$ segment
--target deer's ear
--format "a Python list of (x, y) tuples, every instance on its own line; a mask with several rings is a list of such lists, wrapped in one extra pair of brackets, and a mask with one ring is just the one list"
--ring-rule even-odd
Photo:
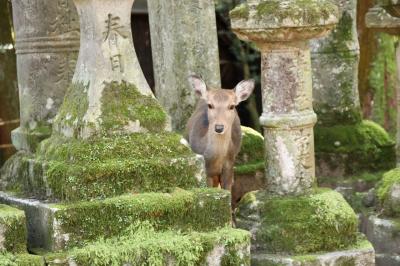
[(237, 104), (239, 104), (241, 102), (246, 100), (252, 93), (254, 89), (255, 85), (255, 81), (251, 79), (252, 80), (244, 80), (239, 83), (235, 88), (234, 90), (235, 90)]
[(202, 79), (202, 78), (196, 75), (190, 75), (188, 78), (190, 84), (194, 90), (197, 96), (202, 97), (200, 98), (206, 99), (207, 97), (207, 87), (205, 83)]

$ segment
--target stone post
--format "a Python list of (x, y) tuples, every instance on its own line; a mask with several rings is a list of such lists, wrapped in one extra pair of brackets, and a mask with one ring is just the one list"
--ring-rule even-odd
[(206, 80), (208, 80), (213, 87), (220, 87), (220, 75), (218, 45), (215, 13), (214, 0), (178, 0), (174, 1), (156, 0), (148, 1), (155, 82), (155, 91), (157, 98), (172, 118), (172, 128), (179, 131), (184, 129), (187, 121), (193, 111), (196, 104), (196, 98), (193, 91), (188, 86), (187, 77), (191, 74), (195, 73), (202, 76)]
[(13, 17), (16, 36), (17, 69), (18, 73), (18, 83), (20, 99), (20, 127), (12, 132), (12, 142), (17, 149), (32, 152), (36, 149), (39, 142), (50, 136), (53, 120), (63, 100), (65, 90), (71, 81), (79, 48), (79, 22), (75, 7), (71, 0), (13, 0)]
[(339, 6), (340, 18), (338, 25), (327, 37), (311, 41), (311, 50), (313, 73), (313, 86), (314, 108), (318, 115), (318, 125), (329, 126), (340, 124), (356, 124), (361, 122), (361, 110), (358, 89), (358, 81), (359, 45), (356, 24), (357, 18), (356, 14), (357, 8), (357, 0), (335, 0), (336, 4)]
[[(313, 1), (289, 0), (281, 1), (273, 0), (263, 1), (251, 0), (237, 7), (230, 13), (233, 30), (241, 40), (254, 42), (262, 54), (262, 74), (263, 113), (259, 121), (264, 128), (266, 157), (266, 190), (248, 193), (239, 204), (235, 214), (238, 227), (249, 230), (253, 234), (252, 251), (252, 265), (294, 265), (299, 261), (290, 255), (305, 255), (316, 252), (337, 250), (345, 246), (351, 246), (356, 242), (357, 228), (357, 216), (341, 195), (336, 192), (316, 188), (315, 181), (314, 148), (313, 127), (317, 119), (312, 107), (312, 85), (310, 52), (308, 40), (326, 35), (337, 23), (338, 8), (329, 1), (311, 0)], [(339, 254), (332, 265), (351, 254), (353, 265), (363, 265), (359, 258), (361, 250), (353, 250), (348, 253)], [(324, 259), (315, 255), (310, 262), (302, 265), (325, 265)], [(373, 249), (369, 246), (368, 254), (362, 259), (373, 264)], [(276, 254), (289, 254), (280, 256)]]
[(340, 14), (340, 19), (336, 28), (327, 37), (311, 41), (312, 61), (314, 108), (318, 115), (318, 123), (315, 129), (316, 167), (318, 176), (325, 177), (341, 177), (367, 171), (378, 171), (388, 169), (394, 166), (394, 160), (390, 159), (394, 152), (394, 144), (387, 133), (378, 125), (371, 121), (362, 121), (361, 110), (358, 89), (358, 68), (360, 55), (358, 37), (356, 25), (357, 19), (357, 0), (336, 0)]

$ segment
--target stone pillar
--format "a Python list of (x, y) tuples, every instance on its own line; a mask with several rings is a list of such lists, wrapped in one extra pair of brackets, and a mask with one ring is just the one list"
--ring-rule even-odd
[(19, 150), (33, 152), (40, 141), (50, 136), (53, 120), (63, 100), (65, 90), (71, 81), (79, 48), (79, 23), (77, 13), (72, 0), (13, 0), (13, 17), (16, 36), (16, 44), (18, 79), (18, 83), (20, 99), (20, 127), (12, 132), (12, 140), (15, 147)]
[(214, 0), (178, 0), (174, 1), (154, 0), (148, 2), (150, 24), (155, 81), (155, 90), (157, 98), (171, 116), (173, 129), (179, 131), (184, 129), (187, 121), (193, 111), (196, 104), (196, 98), (193, 91), (188, 86), (187, 77), (191, 74), (195, 73), (210, 81), (210, 85), (220, 88), (220, 76), (218, 46)]
[(314, 108), (318, 115), (318, 125), (327, 126), (333, 126), (339, 124), (355, 124), (361, 122), (361, 110), (358, 89), (358, 81), (359, 45), (357, 33), (356, 22), (357, 0), (336, 0), (335, 2), (339, 6), (340, 18), (338, 25), (327, 37), (311, 41), (311, 49), (313, 73), (313, 86)]
[[(335, 0), (339, 8), (340, 18), (338, 25), (329, 35), (324, 38), (311, 41), (313, 76), (313, 86), (314, 108), (318, 116), (318, 123), (315, 129), (316, 168), (318, 177), (340, 177), (352, 175), (367, 171), (379, 171), (389, 169), (394, 166), (394, 145), (386, 131), (373, 121), (363, 121), (361, 111), (358, 89), (358, 68), (360, 55), (358, 37), (356, 25), (357, 21), (357, 0)], [(328, 182), (335, 182), (333, 178)]]
[[(263, 112), (260, 121), (264, 129), (266, 156), (266, 190), (248, 193), (239, 204), (235, 214), (238, 227), (249, 230), (253, 234), (252, 251), (252, 265), (293, 265), (301, 262), (293, 255), (306, 255), (312, 253), (333, 251), (354, 245), (357, 237), (357, 216), (341, 195), (333, 191), (316, 188), (315, 179), (313, 127), (316, 122), (316, 116), (312, 108), (312, 85), (310, 52), (308, 40), (326, 35), (337, 23), (338, 9), (329, 1), (313, 0), (309, 1), (293, 0), (278, 1), (274, 0), (264, 1), (250, 0), (231, 11), (232, 29), (241, 40), (254, 42), (262, 54), (262, 78)], [(335, 265), (351, 254), (348, 260), (356, 265), (374, 265), (373, 250), (369, 244), (367, 254), (360, 261), (362, 250), (353, 250), (339, 254), (330, 264)], [(300, 265), (325, 265), (324, 257), (315, 256), (309, 261)], [(280, 256), (276, 254), (289, 254)]]

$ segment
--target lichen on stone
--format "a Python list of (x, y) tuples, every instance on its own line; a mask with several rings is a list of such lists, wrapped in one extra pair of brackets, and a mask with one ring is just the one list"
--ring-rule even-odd
[(243, 18), (243, 19), (248, 17), (249, 15), (249, 5), (248, 7), (247, 3), (242, 3), (234, 8), (234, 9), (229, 12), (230, 17), (232, 18), (236, 18), (238, 19)]
[(27, 233), (26, 228), (26, 222), (24, 212), (15, 208), (5, 205), (0, 205), (0, 222), (1, 234), (4, 238), (1, 244), (0, 252), (4, 251), (16, 253), (26, 252), (26, 237)]

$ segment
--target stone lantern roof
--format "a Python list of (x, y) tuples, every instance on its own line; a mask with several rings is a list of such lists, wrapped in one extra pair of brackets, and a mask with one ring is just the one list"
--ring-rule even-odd
[(262, 1), (252, 0), (248, 0), (247, 2), (233, 9), (230, 13), (232, 28), (239, 37), (244, 40), (249, 40), (257, 42), (259, 40), (268, 40), (272, 42), (293, 41), (315, 38), (324, 35), (333, 28), (338, 21), (339, 12), (337, 6), (328, 0), (266, 0)]

